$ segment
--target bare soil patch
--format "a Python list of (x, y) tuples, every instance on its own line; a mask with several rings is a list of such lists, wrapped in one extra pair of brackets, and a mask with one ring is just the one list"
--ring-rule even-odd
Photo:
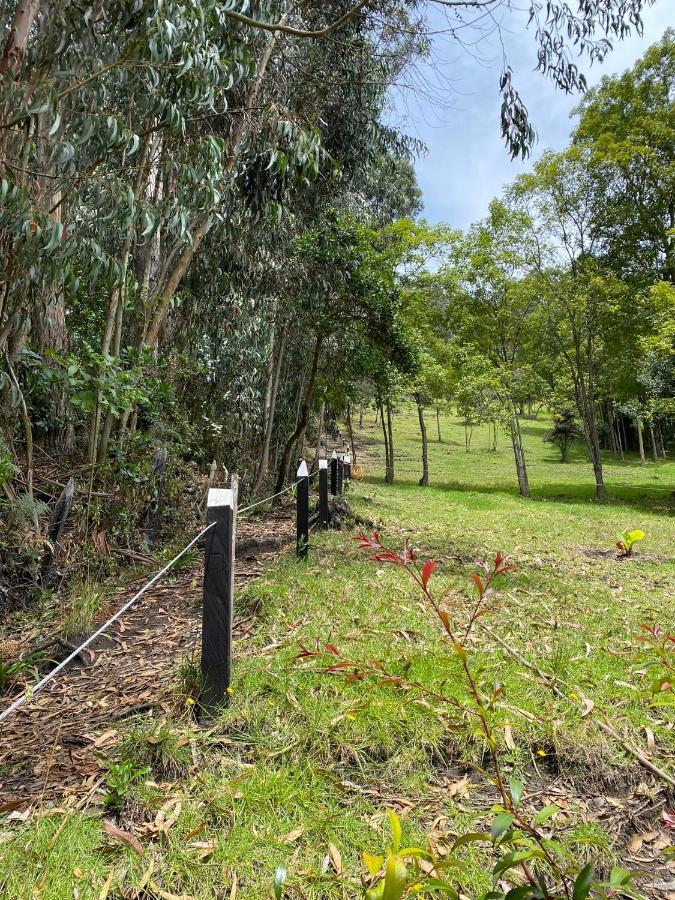
[[(169, 575), (150, 590), (112, 628), (85, 651), (86, 663), (74, 662), (37, 696), (0, 725), (0, 809), (26, 809), (31, 803), (87, 793), (101, 778), (100, 756), (117, 741), (116, 726), (126, 717), (153, 708), (169, 713), (172, 707), (177, 665), (183, 655), (199, 649), (201, 623), (202, 565), (180, 570), (173, 579)], [(279, 547), (295, 539), (293, 508), (280, 506), (257, 521), (242, 521), (238, 527), (238, 540), (242, 548), (235, 565), (235, 582), (238, 587), (259, 576), (268, 562), (278, 557)], [(144, 578), (126, 586), (97, 617), (97, 624), (103, 622), (148, 580)], [(254, 628), (254, 614), (235, 620), (235, 638), (242, 639)], [(3, 709), (14, 698), (10, 696), (1, 699)]]

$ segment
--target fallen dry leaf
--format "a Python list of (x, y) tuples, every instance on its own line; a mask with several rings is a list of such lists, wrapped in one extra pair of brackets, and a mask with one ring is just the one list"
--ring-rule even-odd
[(166, 801), (159, 810), (154, 821), (154, 826), (157, 831), (166, 833), (176, 822), (180, 814), (182, 807), (182, 803), (180, 798), (173, 797)]
[(154, 882), (150, 882), (150, 887), (154, 893), (164, 900), (195, 900), (195, 898), (191, 895), (184, 894), (176, 895), (163, 890)]
[(635, 834), (627, 844), (627, 848), (630, 853), (635, 853), (639, 852), (642, 847), (644, 840), (642, 834)]
[(514, 750), (516, 746), (513, 736), (511, 727), (508, 723), (504, 727), (504, 734), (506, 747), (510, 750)]
[(335, 869), (337, 875), (340, 876), (343, 870), (342, 863), (342, 859), (341, 854), (338, 848), (333, 844), (329, 843), (328, 847), (331, 860)]
[(115, 873), (114, 869), (110, 871), (110, 872), (99, 894), (98, 900), (106, 900), (112, 886)]
[(304, 832), (304, 827), (300, 826), (300, 827), (290, 832), (284, 836), (277, 838), (278, 841), (286, 843), (292, 843), (296, 841)]
[(467, 791), (471, 781), (466, 773), (463, 778), (449, 785), (448, 792), (451, 797), (456, 797), (463, 796)]
[(143, 849), (137, 838), (132, 834), (121, 829), (109, 822), (104, 820), (103, 825), (104, 831), (112, 838), (119, 841), (132, 850), (140, 856), (143, 854)]
[(593, 709), (595, 704), (593, 700), (589, 699), (585, 699), (583, 702), (581, 716), (582, 718), (588, 715)]

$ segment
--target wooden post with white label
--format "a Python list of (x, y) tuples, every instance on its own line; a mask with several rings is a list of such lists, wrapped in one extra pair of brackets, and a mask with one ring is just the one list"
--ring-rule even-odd
[(330, 515), (328, 491), (328, 459), (319, 459), (319, 519), (321, 527), (325, 529), (329, 527), (330, 523)]
[(213, 525), (206, 534), (203, 595), (201, 666), (202, 687), (199, 699), (199, 715), (213, 716), (228, 703), (232, 671), (232, 647), (235, 551), (238, 478), (233, 474), (230, 489), (212, 488), (208, 492), (207, 511), (207, 525)]
[(309, 523), (309, 472), (306, 462), (302, 460), (297, 471), (297, 509), (296, 513), (297, 535), (296, 550), (298, 558), (302, 559), (306, 559), (308, 555)]
[(343, 492), (344, 486), (344, 458), (343, 454), (339, 454), (337, 460), (337, 492), (340, 496)]
[(338, 492), (338, 463), (336, 450), (332, 452), (330, 467), (331, 483), (331, 493), (334, 497)]

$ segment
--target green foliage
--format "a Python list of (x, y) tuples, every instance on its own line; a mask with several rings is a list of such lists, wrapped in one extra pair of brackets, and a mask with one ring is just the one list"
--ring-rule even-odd
[(69, 587), (69, 598), (67, 602), (67, 610), (61, 628), (65, 638), (81, 638), (87, 635), (92, 629), (95, 617), (101, 606), (102, 595), (95, 582), (89, 579), (82, 581), (76, 581)]
[(113, 812), (120, 814), (124, 809), (126, 802), (130, 795), (134, 786), (150, 773), (149, 767), (139, 767), (130, 758), (124, 758), (117, 762), (113, 761), (109, 764), (105, 777), (106, 791), (103, 798), (105, 806)]
[(561, 462), (567, 463), (569, 459), (569, 451), (571, 446), (574, 441), (582, 437), (576, 418), (575, 411), (569, 408), (561, 411), (554, 416), (553, 421), (553, 428), (545, 434), (544, 441), (555, 444), (559, 449), (561, 456)]
[(27, 674), (37, 680), (38, 674), (36, 666), (36, 662), (40, 657), (35, 654), (30, 654), (22, 658), (10, 662), (5, 660), (0, 655), (0, 694), (5, 694), (15, 687), (18, 682), (23, 680)]
[(159, 722), (150, 719), (131, 728), (120, 745), (119, 751), (121, 759), (130, 762), (134, 771), (152, 772), (153, 776), (159, 779), (174, 779), (186, 773), (191, 763), (189, 740), (185, 735), (180, 733), (165, 720)]
[(617, 546), (624, 555), (628, 556), (632, 555), (632, 549), (635, 543), (644, 539), (645, 534), (642, 530), (636, 529), (619, 532), (616, 536)]

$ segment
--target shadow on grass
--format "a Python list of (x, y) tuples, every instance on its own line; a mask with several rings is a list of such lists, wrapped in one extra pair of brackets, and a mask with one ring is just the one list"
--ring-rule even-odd
[[(672, 516), (675, 506), (673, 499), (673, 492), (666, 488), (637, 485), (606, 486), (610, 497), (605, 502), (595, 499), (594, 484), (550, 483), (542, 486), (538, 485), (533, 489), (532, 497), (528, 499), (520, 497), (517, 485), (504, 482), (488, 485), (476, 484), (454, 481), (432, 482), (429, 486), (434, 490), (463, 495), (471, 494), (505, 496), (524, 502), (551, 501), (558, 503), (571, 505), (590, 502), (601, 506), (614, 506), (629, 507), (656, 515)], [(408, 477), (401, 479), (397, 478), (393, 486), (399, 490), (416, 492), (425, 490), (419, 486), (417, 479)], [(362, 482), (386, 486), (383, 478), (368, 476)]]

